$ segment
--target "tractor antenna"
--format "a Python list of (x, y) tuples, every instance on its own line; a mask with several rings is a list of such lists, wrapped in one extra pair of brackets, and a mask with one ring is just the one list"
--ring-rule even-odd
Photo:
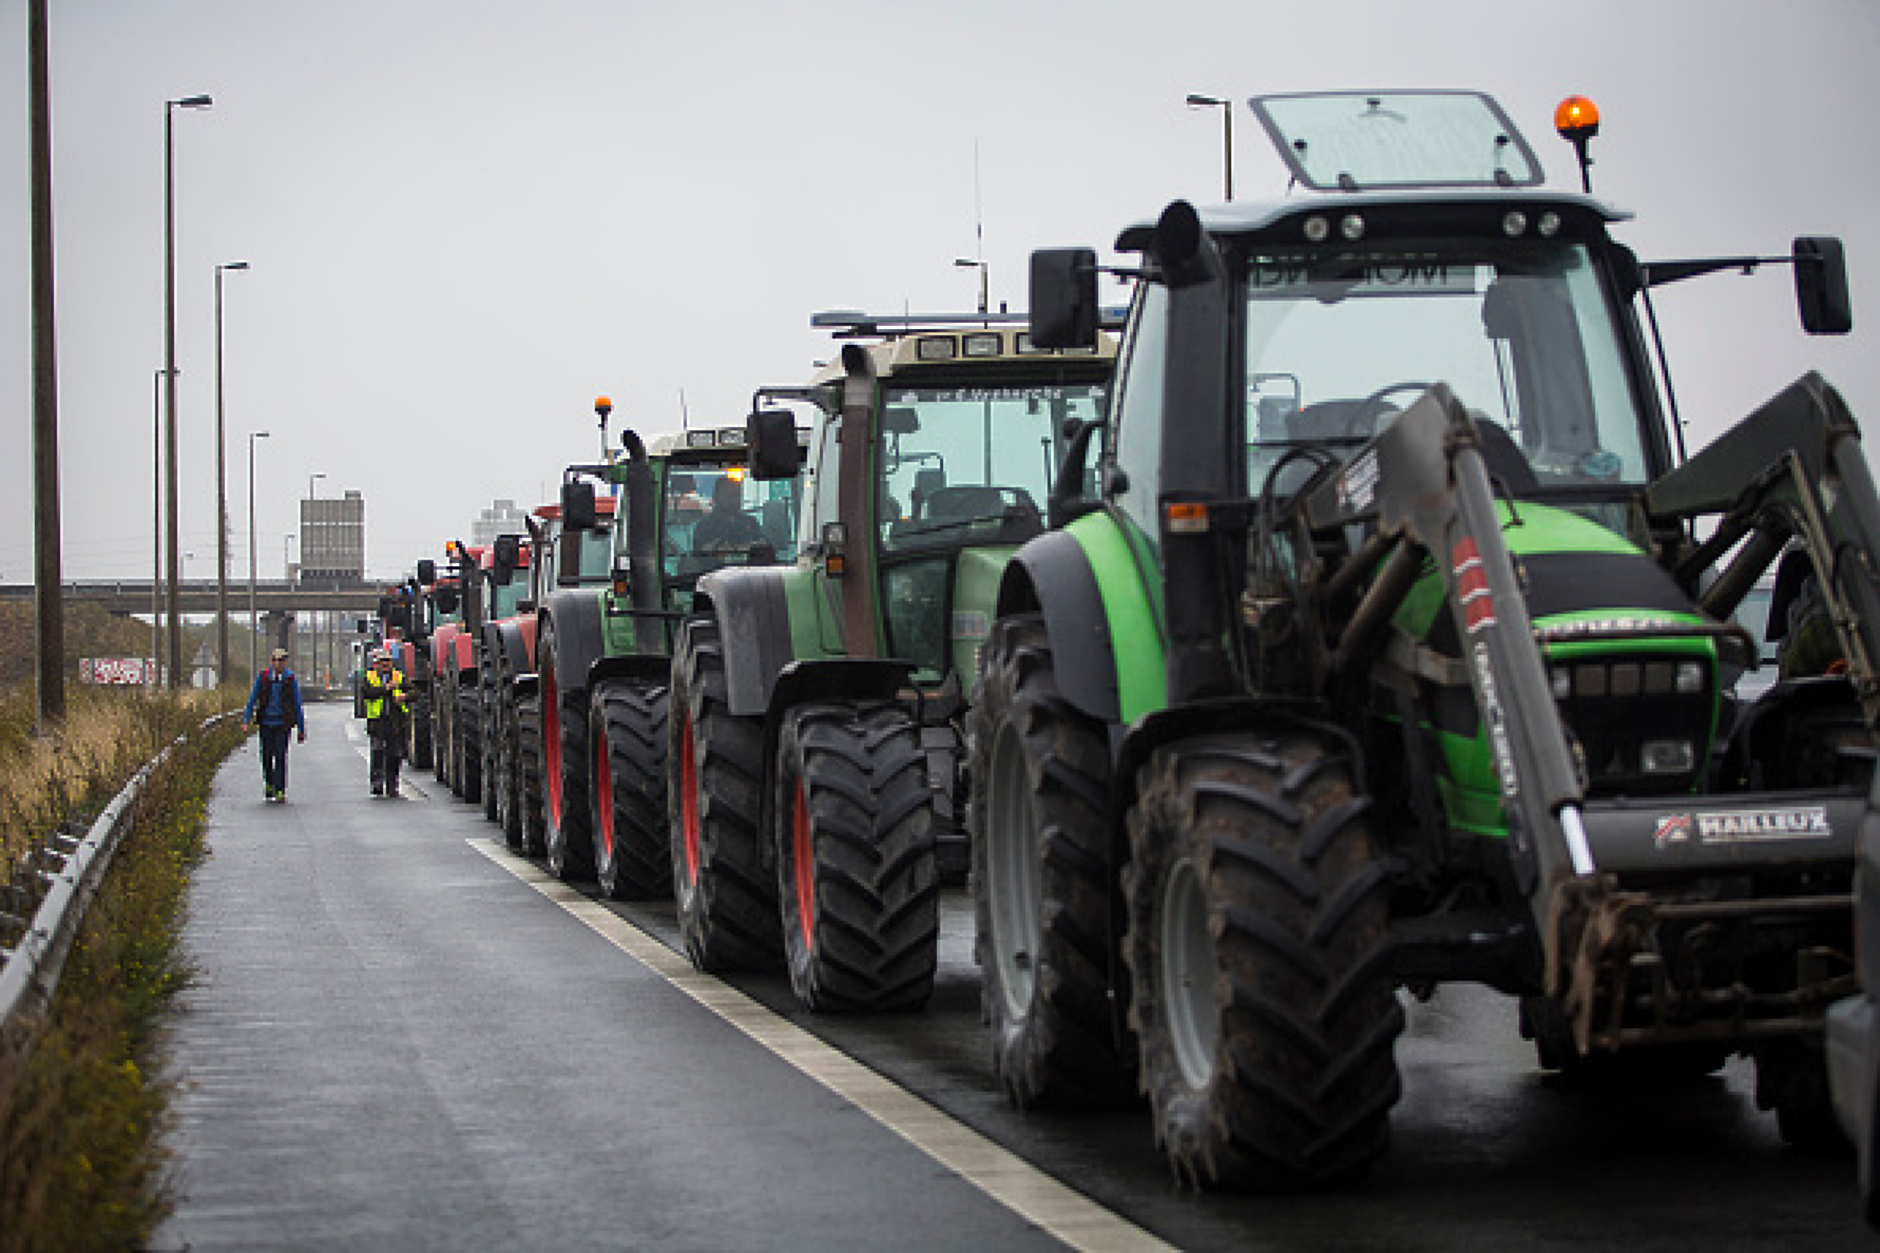
[(689, 430), (689, 412), (683, 387), (677, 389), (682, 417), (682, 432)]

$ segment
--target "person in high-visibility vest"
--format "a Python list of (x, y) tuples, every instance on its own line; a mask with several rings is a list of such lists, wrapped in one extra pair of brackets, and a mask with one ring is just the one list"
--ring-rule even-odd
[(375, 654), (373, 667), (362, 678), (365, 714), (370, 745), (370, 788), (373, 795), (399, 796), (398, 776), (404, 741), (404, 722), (408, 709), (403, 675), (394, 668), (392, 657), (388, 651), (381, 650)]

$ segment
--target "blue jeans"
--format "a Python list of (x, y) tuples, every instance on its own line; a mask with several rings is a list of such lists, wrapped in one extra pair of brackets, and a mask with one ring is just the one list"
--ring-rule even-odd
[(280, 792), (285, 792), (287, 783), (287, 763), (288, 747), (293, 730), (292, 726), (263, 724), (259, 728), (262, 770), (265, 786)]

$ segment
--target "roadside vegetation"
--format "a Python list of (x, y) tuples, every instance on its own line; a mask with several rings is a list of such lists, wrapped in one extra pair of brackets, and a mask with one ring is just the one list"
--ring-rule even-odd
[(166, 1003), (190, 981), (179, 943), (189, 872), (201, 856), (204, 807), (216, 768), (243, 738), (233, 719), (202, 732), (203, 719), (234, 702), (217, 693), (153, 694), (137, 689), (69, 688), (65, 728), (47, 740), (33, 737), (35, 701), (30, 679), (0, 694), (0, 871), (11, 871), (63, 823), (83, 829), (138, 769), (179, 736), (189, 736), (148, 787), (64, 969), (53, 1006), (31, 1034), (0, 1039), (0, 1251), (143, 1248), (171, 1205), (163, 1142), (171, 1092), (161, 1062), (159, 1026)]

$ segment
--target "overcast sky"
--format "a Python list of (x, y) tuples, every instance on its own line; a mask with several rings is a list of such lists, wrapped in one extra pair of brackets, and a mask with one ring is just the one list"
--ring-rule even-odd
[[(679, 427), (682, 394), (694, 425), (739, 425), (756, 386), (803, 381), (828, 344), (806, 326), (819, 309), (954, 311), (974, 306), (978, 278), (953, 259), (984, 255), (995, 301), (1023, 308), (1026, 255), (1037, 245), (1111, 244), (1118, 228), (1175, 198), (1219, 199), (1221, 113), (1183, 107), (1189, 91), (1234, 97), (1237, 198), (1281, 195), (1285, 181), (1243, 99), (1261, 92), (1373, 86), (1482, 88), (1501, 100), (1539, 152), (1555, 187), (1578, 188), (1571, 151), (1550, 132), (1553, 104), (1579, 91), (1602, 107), (1594, 190), (1640, 215), (1621, 232), (1645, 258), (1786, 251), (1794, 234), (1841, 234), (1850, 253), (1857, 331), (1842, 341), (1802, 336), (1786, 269), (1701, 280), (1664, 293), (1659, 306), (1695, 445), (1810, 367), (1823, 370), (1880, 438), (1880, 143), (1880, 4), (1872, 0), (1575, 0), (1571, 3), (1349, 0), (1307, 5), (1263, 1), (949, 0), (948, 4), (593, 0), (64, 0), (51, 6), (51, 54), (64, 565), (67, 578), (147, 577), (151, 563), (153, 374), (162, 364), (163, 101), (208, 92), (213, 110), (175, 114), (183, 549), (189, 577), (214, 576), (214, 265), (241, 259), (254, 268), (224, 278), (231, 576), (247, 572), (247, 431), (271, 431), (257, 446), (259, 568), (276, 577), (312, 473), (320, 495), (365, 494), (370, 573), (391, 579), (460, 534), (495, 497), (531, 504), (552, 494), (562, 464), (595, 455), (594, 395), (648, 436)], [(30, 365), (26, 6), (20, 3), (0, 44), (10, 94), (0, 104), (0, 290), (0, 379), (14, 415), (0, 435), (0, 581), (31, 580)]]

